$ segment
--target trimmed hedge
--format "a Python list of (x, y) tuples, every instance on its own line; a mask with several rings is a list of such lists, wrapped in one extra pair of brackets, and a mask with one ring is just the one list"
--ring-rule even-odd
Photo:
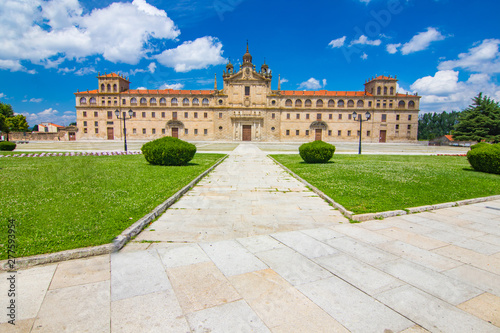
[(299, 148), (299, 153), (302, 159), (307, 163), (326, 163), (332, 158), (335, 151), (335, 146), (325, 142), (317, 140), (319, 141), (315, 141), (308, 143), (302, 144)]
[(159, 165), (177, 166), (186, 165), (193, 158), (196, 152), (196, 146), (194, 145), (179, 139), (171, 137), (164, 137), (148, 142), (142, 146), (141, 150), (145, 157), (145, 158), (150, 164)]
[(0, 144), (0, 151), (13, 151), (16, 147), (16, 143), (8, 141), (1, 141)]
[(467, 158), (472, 167), (477, 171), (489, 173), (500, 174), (500, 144), (479, 144), (473, 146), (477, 146), (468, 151)]
[(484, 142), (480, 142), (471, 146), (470, 147), (471, 150), (474, 149), (482, 147), (488, 146), (491, 144)]

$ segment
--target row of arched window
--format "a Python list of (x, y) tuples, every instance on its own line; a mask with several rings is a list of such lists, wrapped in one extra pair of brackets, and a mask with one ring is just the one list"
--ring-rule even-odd
[[(381, 95), (382, 93), (382, 87), (378, 86), (380, 87), (377, 87), (377, 95)], [(389, 93), (390, 95), (394, 95), (394, 87), (390, 87), (389, 89)], [(384, 94), (385, 95), (389, 94), (388, 93), (388, 88), (386, 87), (383, 88)], [(373, 91), (372, 92), (373, 94)]]
[[(291, 107), (295, 105), (295, 107), (301, 107), (304, 105), (304, 107), (312, 107), (313, 102), (309, 99), (306, 99), (303, 104), (302, 99), (295, 100), (295, 104), (290, 98), (285, 101), (285, 107)], [(347, 100), (347, 107), (354, 107), (356, 104), (356, 107), (361, 108), (365, 106), (363, 100), (358, 100), (355, 104), (354, 100)], [(337, 107), (342, 108), (346, 106), (345, 101), (341, 99), (337, 101)], [(320, 99), (316, 101), (316, 108), (320, 108), (324, 106), (324, 101)], [(331, 108), (335, 107), (336, 102), (332, 99), (330, 99), (327, 104), (328, 107)], [(399, 101), (398, 108), (405, 108), (406, 106), (405, 101)], [(408, 101), (408, 108), (415, 108), (415, 102), (413, 101)]]
[[(110, 84), (105, 85), (104, 82), (102, 85), (101, 83), (101, 87), (100, 91), (103, 92), (118, 92), (118, 88), (117, 84), (113, 84), (113, 86)], [(113, 90), (110, 89), (113, 88)], [(105, 89), (106, 87), (106, 91)]]
[[(183, 100), (182, 98), (182, 105), (185, 106), (196, 106), (200, 105), (200, 102), (198, 98), (194, 98), (190, 101), (188, 98), (184, 98)], [(157, 99), (153, 97), (148, 100), (147, 98), (143, 97), (139, 100), (139, 105), (148, 105), (148, 101), (150, 106), (151, 105), (156, 105), (157, 103)], [(177, 106), (180, 104), (179, 103), (178, 99), (174, 97), (170, 101), (171, 106)], [(167, 102), (166, 98), (160, 98), (159, 100), (159, 104), (161, 105), (165, 105), (168, 103)], [(204, 106), (208, 106), (210, 101), (206, 98), (204, 98), (201, 103)], [(137, 98), (134, 97), (130, 99), (130, 103), (133, 104), (137, 104)]]

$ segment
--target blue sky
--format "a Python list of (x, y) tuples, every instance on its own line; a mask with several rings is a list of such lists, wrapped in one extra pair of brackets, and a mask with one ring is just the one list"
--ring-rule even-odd
[(3, 0), (0, 5), (0, 101), (11, 104), (17, 114), (25, 114), (31, 126), (46, 120), (65, 126), (76, 119), (73, 93), (78, 90), (97, 89), (97, 72), (117, 72), (130, 77), (131, 87), (160, 88), (213, 89), (215, 73), (222, 88), (222, 73), (229, 58), (233, 64), (240, 64), (248, 40), (254, 64), (259, 68), (265, 60), (273, 72), (273, 89), (277, 88), (278, 74), (282, 74), (282, 90), (316, 89), (362, 91), (365, 80), (376, 75), (398, 75), (400, 92), (418, 92), (421, 97), (421, 112), (461, 110), (470, 104), (470, 99), (481, 91), (500, 102), (500, 43), (500, 2), (493, 0), (333, 0), (326, 1), (198, 0), (165, 1), (161, 0)]

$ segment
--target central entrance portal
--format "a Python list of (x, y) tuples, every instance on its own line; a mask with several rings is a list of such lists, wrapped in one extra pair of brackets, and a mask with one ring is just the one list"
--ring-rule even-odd
[(243, 125), (242, 128), (242, 141), (251, 141), (251, 125)]

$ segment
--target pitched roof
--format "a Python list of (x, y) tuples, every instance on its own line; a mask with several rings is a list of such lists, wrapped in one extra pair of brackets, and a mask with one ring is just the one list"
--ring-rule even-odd
[(454, 140), (452, 136), (453, 135), (443, 135), (450, 141), (454, 141)]
[(65, 126), (63, 126), (51, 123), (47, 123), (43, 124), (44, 123), (37, 125), (39, 126), (49, 126), (49, 125), (57, 127), (61, 127), (61, 128)]
[(370, 82), (376, 80), (382, 80), (397, 81), (397, 79), (396, 78), (380, 75), (376, 77), (369, 80), (367, 81)]

